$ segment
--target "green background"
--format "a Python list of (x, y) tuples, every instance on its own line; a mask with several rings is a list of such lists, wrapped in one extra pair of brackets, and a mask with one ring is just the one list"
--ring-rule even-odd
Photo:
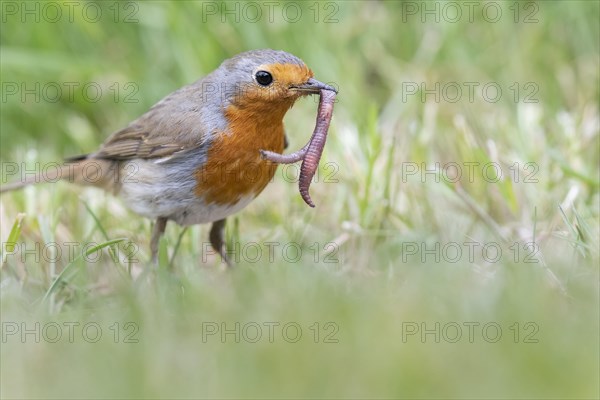
[[(33, 170), (66, 157), (94, 151), (111, 132), (117, 131), (170, 92), (214, 70), (225, 58), (255, 48), (283, 49), (303, 59), (320, 80), (335, 83), (340, 90), (318, 180), (310, 189), (317, 208), (308, 209), (298, 195), (293, 169), (280, 168), (276, 178), (252, 204), (229, 221), (227, 235), (231, 247), (238, 246), (238, 269), (226, 273), (215, 257), (204, 253), (209, 228), (168, 226), (157, 270), (147, 263), (150, 222), (128, 211), (120, 200), (98, 190), (62, 184), (35, 186), (0, 197), (2, 246), (1, 293), (1, 397), (7, 398), (599, 398), (599, 228), (599, 3), (594, 1), (475, 2), (472, 11), (463, 3), (374, 1), (242, 3), (175, 1), (73, 3), (3, 1), (0, 58), (2, 90), (0, 133), (3, 184), (16, 178), (6, 173), (9, 166)], [(305, 144), (313, 128), (317, 99), (302, 99), (287, 115), (285, 121), (292, 151)], [(83, 258), (84, 245), (107, 243), (117, 242)], [(502, 89), (497, 99), (487, 86)], [(265, 243), (275, 243), (272, 259)], [(269, 323), (274, 323), (273, 341), (269, 340)], [(58, 325), (62, 337), (51, 343)], [(126, 262), (128, 251), (140, 262)], [(456, 180), (452, 165), (463, 171)], [(257, 325), (263, 335), (254, 342)]]

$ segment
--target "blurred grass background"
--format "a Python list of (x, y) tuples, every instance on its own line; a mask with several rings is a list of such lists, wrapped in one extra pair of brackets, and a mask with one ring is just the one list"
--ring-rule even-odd
[[(3, 2), (0, 43), (2, 94), (0, 132), (2, 165), (25, 162), (28, 168), (94, 150), (107, 136), (141, 114), (163, 96), (215, 69), (227, 57), (254, 48), (284, 49), (302, 58), (321, 80), (337, 84), (340, 93), (320, 173), (336, 181), (313, 184), (314, 211), (302, 203), (295, 184), (280, 173), (252, 205), (228, 221), (228, 238), (242, 247), (256, 242), (263, 252), (256, 263), (248, 252), (231, 274), (220, 271), (216, 258), (203, 255), (208, 226), (194, 226), (180, 237), (182, 228), (169, 224), (160, 269), (151, 272), (147, 265), (150, 222), (130, 213), (119, 200), (101, 191), (58, 183), (3, 195), (0, 204), (3, 263), (1, 273), (1, 396), (5, 398), (599, 398), (599, 112), (599, 2), (494, 2), (503, 14), (494, 24), (480, 12), (490, 2), (477, 2), (472, 23), (465, 5), (459, 22), (443, 2), (274, 2), (271, 22), (266, 3), (258, 3), (263, 16), (253, 23), (254, 14), (240, 2), (110, 2), (76, 3), (72, 22), (61, 2), (62, 18), (23, 16), (25, 7), (43, 12), (44, 3)], [(104, 334), (96, 344), (82, 339), (78, 329), (72, 344), (64, 335), (57, 343), (5, 333), (15, 323), (33, 330), (35, 325), (97, 322)], [(126, 238), (111, 248), (124, 258), (129, 241), (139, 248), (136, 264), (113, 260), (107, 246), (98, 262), (68, 259), (66, 243), (99, 243)], [(303, 146), (313, 128), (316, 102), (305, 98), (285, 117), (292, 150)], [(203, 339), (207, 322), (232, 327), (255, 322), (263, 327), (263, 338), (255, 343), (217, 335)], [(464, 90), (458, 101), (406, 93), (410, 83), (430, 88), (456, 81)], [(304, 333), (297, 343), (288, 343), (277, 330), (273, 344), (267, 340), (264, 322), (298, 323)], [(432, 329), (458, 323), (463, 335), (456, 344), (432, 334), (405, 336), (411, 323)], [(478, 88), (471, 103), (463, 83), (496, 84), (504, 91), (497, 103), (484, 100)], [(497, 343), (489, 343), (478, 329), (471, 343), (465, 323), (497, 323), (503, 330)], [(458, 260), (409, 250), (408, 243), (432, 249), (458, 243), (464, 252)], [(504, 176), (497, 183), (484, 178), (480, 167), (469, 180), (465, 162), (500, 165)], [(464, 173), (458, 183), (439, 172), (421, 177), (422, 162), (432, 171), (436, 164), (458, 163)], [(23, 213), (15, 256), (4, 247), (19, 213)], [(58, 242), (59, 246), (37, 262), (34, 255), (22, 256), (23, 250)], [(286, 243), (298, 244), (303, 256), (293, 262), (281, 250)], [(501, 259), (491, 261), (480, 254), (483, 244), (502, 249)], [(103, 94), (94, 102), (81, 89), (86, 82), (99, 85)], [(127, 321), (136, 323), (138, 343), (124, 343)], [(336, 343), (324, 343), (325, 323), (334, 322)], [(265, 242), (278, 243), (273, 260), (268, 259)], [(471, 260), (465, 241), (480, 244)], [(523, 245), (536, 242), (531, 263)], [(69, 82), (78, 83), (71, 99), (65, 91)], [(54, 102), (53, 82), (65, 90)], [(311, 327), (316, 321), (321, 335), (316, 344)], [(438, 8), (439, 22), (423, 11)], [(180, 238), (171, 270), (166, 265)], [(536, 326), (535, 343), (524, 339)], [(408, 175), (406, 168), (417, 165), (420, 173)], [(24, 94), (21, 85), (42, 95)], [(532, 172), (535, 167), (535, 181), (523, 181)], [(241, 12), (224, 15), (223, 7)], [(110, 327), (117, 323), (118, 341)], [(52, 285), (60, 272), (65, 280)], [(92, 23), (97, 8), (103, 15)], [(49, 263), (58, 250), (64, 255)]]

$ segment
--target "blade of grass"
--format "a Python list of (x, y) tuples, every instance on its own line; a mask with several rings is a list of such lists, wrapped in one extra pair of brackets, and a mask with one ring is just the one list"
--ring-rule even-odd
[(168, 242), (166, 237), (164, 235), (160, 238), (159, 243), (158, 264), (160, 269), (165, 269), (169, 268), (168, 246)]
[[(97, 228), (99, 229), (103, 236), (106, 241), (109, 241), (110, 239), (107, 233), (102, 224), (97, 216), (90, 207), (88, 203), (82, 199), (80, 199), (87, 211), (93, 219)], [(124, 271), (128, 269), (120, 263), (121, 261), (118, 256), (113, 247), (111, 246), (108, 251), (112, 261), (117, 266)]]
[[(109, 246), (128, 240), (127, 238), (118, 238), (97, 245), (91, 248), (86, 252), (81, 254), (68, 264), (55, 279), (43, 297), (42, 302), (45, 302), (48, 298), (56, 289), (59, 283), (63, 282), (68, 282), (65, 277), (70, 271), (79, 259), (80, 260), (84, 255), (88, 256), (92, 254), (97, 251)], [(70, 279), (74, 274), (68, 278)]]
[(105, 240), (110, 240), (108, 235), (106, 231), (102, 225), (100, 221), (96, 215), (89, 206), (87, 202), (81, 199), (80, 200), (84, 206), (95, 222), (96, 225), (104, 237)]
[(188, 228), (187, 226), (183, 228), (179, 235), (172, 254), (171, 259), (169, 263), (169, 269), (173, 269), (173, 264), (177, 253), (184, 235), (187, 232)]
[(3, 247), (1, 251), (2, 251), (1, 260), (2, 258), (2, 268), (7, 260), (7, 253), (13, 254), (16, 243), (20, 236), (21, 232), (21, 227), (22, 221), (26, 215), (25, 213), (19, 213), (16, 218), (14, 222), (6, 242), (5, 242)]

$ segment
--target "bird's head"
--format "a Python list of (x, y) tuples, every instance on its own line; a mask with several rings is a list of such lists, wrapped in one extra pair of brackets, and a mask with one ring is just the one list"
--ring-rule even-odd
[(313, 78), (313, 73), (302, 60), (287, 52), (266, 49), (264, 50), (254, 50), (238, 54), (234, 57), (224, 61), (216, 71), (213, 79), (225, 85), (220, 91), (225, 95), (227, 104), (250, 111), (263, 112), (267, 109), (282, 115), (302, 96), (312, 94), (319, 94), (321, 90), (329, 90), (337, 92), (335, 88)]

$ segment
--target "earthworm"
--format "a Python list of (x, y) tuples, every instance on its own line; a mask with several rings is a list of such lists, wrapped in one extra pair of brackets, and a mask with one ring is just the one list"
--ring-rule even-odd
[(304, 201), (311, 207), (315, 207), (309, 193), (309, 189), (312, 179), (316, 172), (324, 148), (331, 119), (336, 96), (336, 92), (329, 90), (321, 89), (319, 105), (315, 128), (309, 142), (302, 148), (296, 152), (285, 155), (279, 154), (274, 152), (261, 150), (261, 154), (263, 158), (273, 162), (287, 164), (296, 162), (302, 160), (299, 181), (299, 191)]
[(276, 163), (283, 164), (289, 164), (294, 163), (303, 159), (305, 155), (310, 144), (310, 140), (304, 147), (297, 151), (286, 155), (273, 152), (265, 150), (260, 150), (261, 155), (263, 158)]

